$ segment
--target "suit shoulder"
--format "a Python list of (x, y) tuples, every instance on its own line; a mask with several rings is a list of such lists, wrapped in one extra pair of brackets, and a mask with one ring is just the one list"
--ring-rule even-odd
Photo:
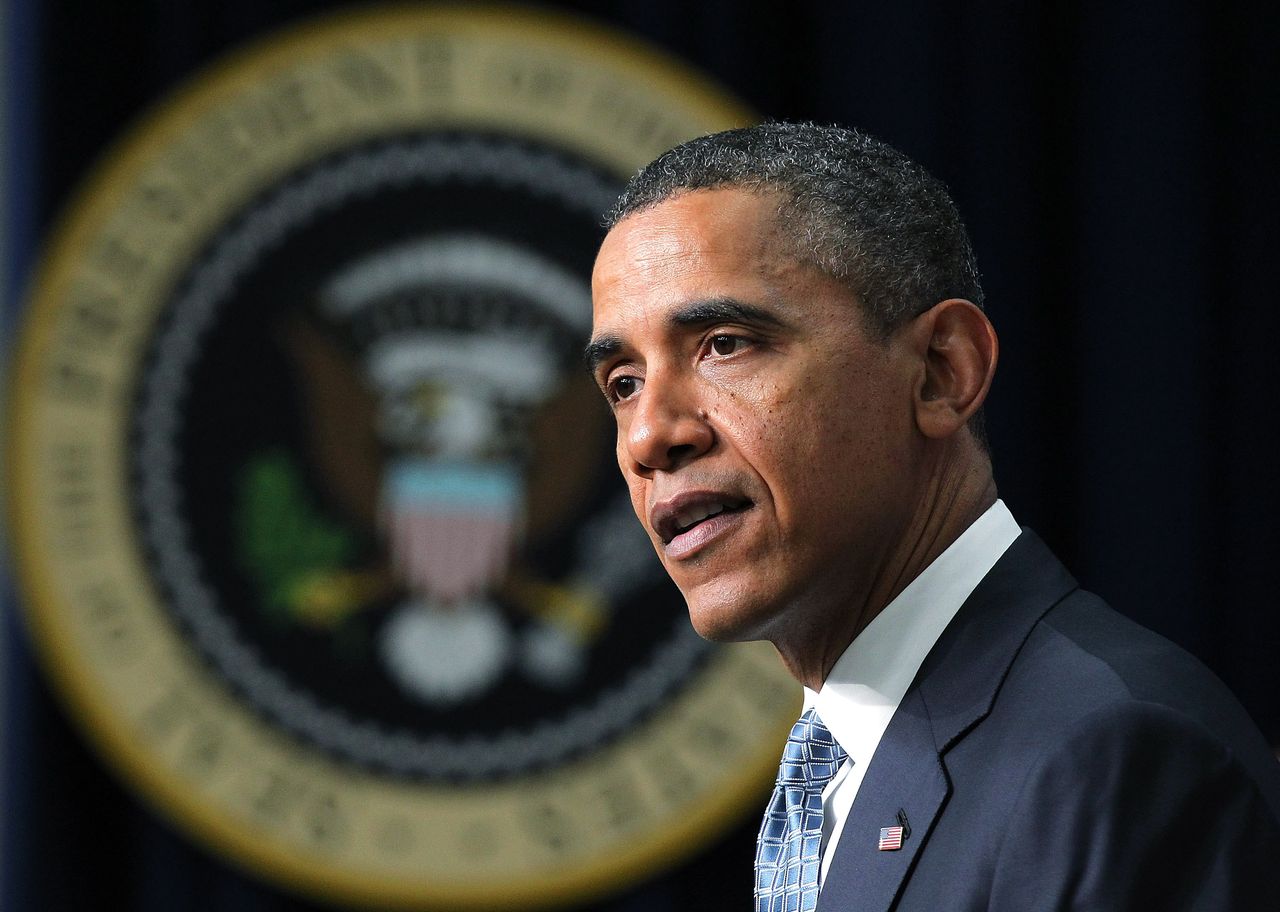
[(1223, 752), (1237, 762), (1266, 798), (1276, 818), (1280, 820), (1280, 766), (1246, 712), (1222, 682), (1196, 658), (1168, 640), (1117, 613), (1096, 596), (1078, 589), (1048, 612), (1032, 632), (1012, 665), (997, 705), (1006, 700), (1024, 719), (1038, 699), (1042, 748), (1105, 735), (1114, 748), (1126, 743), (1152, 742), (1212, 753)]
[(1132, 700), (1112, 702), (1077, 720), (1029, 772), (1007, 814), (1008, 825), (994, 867), (990, 908), (1012, 909), (1051, 908), (1093, 909), (1164, 908), (1263, 909), (1280, 902), (1280, 880), (1273, 860), (1280, 851), (1280, 823), (1257, 783), (1222, 740), (1183, 713), (1162, 704)]
[(1045, 615), (1040, 624), (1041, 632), (1052, 632), (1061, 638), (1060, 645), (1081, 655), (1090, 657), (1106, 666), (1132, 695), (1141, 699), (1160, 699), (1180, 690), (1224, 696), (1229, 695), (1224, 686), (1200, 661), (1169, 640), (1131, 620), (1113, 609), (1097, 596), (1084, 590), (1075, 590)]
[(1015, 662), (1046, 668), (1054, 667), (1071, 677), (1085, 700), (1153, 703), (1169, 707), (1215, 729), (1224, 716), (1244, 724), (1251, 731), (1254, 727), (1233, 695), (1214, 673), (1195, 657), (1162, 636), (1121, 615), (1092, 593), (1078, 589), (1052, 608), (1035, 627)]

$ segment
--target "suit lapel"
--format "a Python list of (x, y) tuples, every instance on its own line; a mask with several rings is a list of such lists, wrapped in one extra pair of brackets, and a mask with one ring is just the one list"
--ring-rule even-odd
[[(944, 754), (989, 713), (1010, 665), (1035, 624), (1054, 605), (1078, 585), (1035, 534), (1025, 529), (969, 597), (926, 658), (879, 743), (842, 831), (818, 901), (817, 911), (883, 912), (891, 908), (950, 793)], [(880, 828), (899, 825), (898, 812), (904, 812), (910, 831), (897, 851), (878, 850)]]
[[(949, 794), (949, 786), (935, 744), (928, 716), (918, 691), (908, 691), (881, 740), (836, 845), (836, 853), (818, 900), (818, 912), (829, 909), (879, 912), (890, 907), (926, 836)], [(878, 850), (880, 828), (899, 825), (898, 812), (904, 812), (910, 831), (897, 851)]]

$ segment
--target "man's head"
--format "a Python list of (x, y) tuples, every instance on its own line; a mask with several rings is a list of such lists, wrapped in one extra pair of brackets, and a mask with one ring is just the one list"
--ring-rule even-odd
[[(942, 189), (899, 155), (853, 132), (773, 125), (695, 140), (659, 158), (635, 178), (615, 211), (593, 275), (594, 332), (587, 359), (618, 420), (617, 453), (637, 514), (689, 605), (695, 628), (712, 639), (765, 638), (775, 643), (801, 680), (819, 680), (851, 638), (934, 554), (956, 504), (991, 496), (989, 465), (965, 425), (982, 402), (995, 366), (995, 336), (981, 311), (919, 261), (930, 259), (929, 240), (963, 232)], [(813, 145), (821, 145), (828, 172), (799, 189), (777, 175), (801, 175)], [(836, 173), (887, 172), (861, 181), (862, 199)], [(806, 152), (788, 156), (788, 130), (807, 137)], [(863, 293), (880, 295), (874, 318), (861, 303)], [(892, 259), (896, 237), (915, 266)], [(962, 255), (939, 254), (933, 259), (969, 262), (967, 242)], [(817, 188), (825, 183), (838, 199), (820, 200)], [(837, 216), (845, 210), (861, 213), (854, 226)], [(850, 162), (837, 161), (842, 136)], [(859, 254), (846, 257), (842, 244), (855, 244)]]

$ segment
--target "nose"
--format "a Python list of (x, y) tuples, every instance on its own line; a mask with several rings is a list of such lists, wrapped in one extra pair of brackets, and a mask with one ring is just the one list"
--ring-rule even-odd
[(696, 394), (688, 382), (666, 380), (651, 373), (637, 397), (625, 428), (620, 429), (620, 455), (630, 462), (630, 468), (638, 474), (645, 475), (655, 471), (670, 471), (706, 452), (714, 443), (714, 434)]

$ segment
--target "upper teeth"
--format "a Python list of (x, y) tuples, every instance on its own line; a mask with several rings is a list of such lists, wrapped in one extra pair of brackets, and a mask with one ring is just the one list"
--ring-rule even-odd
[(717, 515), (726, 509), (725, 504), (712, 504), (691, 506), (682, 510), (677, 513), (677, 527), (679, 531), (684, 531), (694, 524), (702, 521), (712, 516)]

